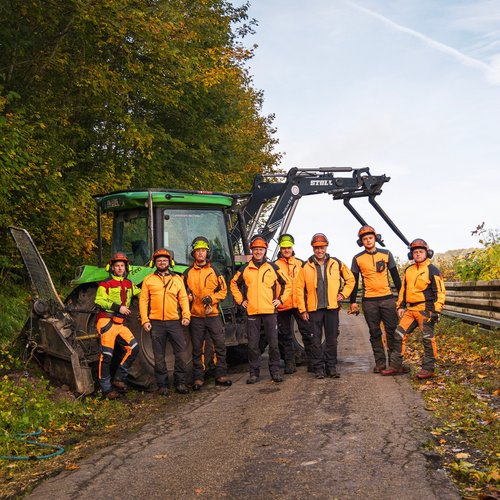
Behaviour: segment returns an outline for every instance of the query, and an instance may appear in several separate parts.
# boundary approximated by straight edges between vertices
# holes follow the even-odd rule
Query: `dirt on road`
[[[271,382],[266,369],[259,384],[247,385],[245,371],[232,375],[234,385],[229,388],[204,387],[196,397],[192,396],[136,433],[78,463],[78,470],[64,472],[38,486],[28,498],[87,499],[143,498],[154,499],[228,498],[251,499],[360,499],[460,499],[458,492],[443,472],[425,458],[422,446],[429,438],[430,419],[419,394],[413,391],[407,376],[383,377],[372,373],[373,363],[366,325],[363,318],[342,315],[339,351],[341,379],[317,380],[302,367],[279,384]]]

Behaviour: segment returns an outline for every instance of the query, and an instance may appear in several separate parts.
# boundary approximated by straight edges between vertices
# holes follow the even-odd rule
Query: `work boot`
[[[401,375],[405,373],[403,368],[402,367],[400,368],[388,367],[390,368],[384,369],[379,373],[384,376]]]
[[[169,395],[169,391],[167,387],[160,387],[158,390],[158,394],[161,396],[167,396]]]
[[[427,370],[423,369],[421,369],[416,375],[417,378],[422,380],[425,379],[431,378],[435,376],[434,372],[431,372]]]
[[[324,373],[320,372],[316,372],[318,373],[315,373],[315,378],[318,379],[324,379],[325,377]]]
[[[279,373],[275,373],[277,374],[271,374],[272,381],[276,383],[278,383],[283,382],[283,378],[281,374]]]
[[[256,375],[250,375],[246,382],[248,384],[254,384],[259,382],[260,381],[260,377]]]
[[[340,374],[335,370],[336,371],[327,372],[326,375],[329,378],[340,378]]]
[[[122,393],[126,393],[128,389],[128,387],[126,383],[120,380],[114,380],[112,383],[112,384],[116,389],[118,392]]]
[[[103,397],[107,399],[112,400],[118,399],[122,397],[122,394],[114,390],[112,390],[106,393],[103,393]]]
[[[226,377],[222,376],[224,377],[220,377],[215,380],[215,385],[218,386],[222,386],[229,387],[232,385],[232,381]]]
[[[193,386],[193,391],[197,391],[201,389],[204,384],[204,381],[200,380],[195,380]]]
[[[296,366],[294,362],[290,361],[291,362],[286,362],[285,365],[284,373],[287,374],[292,374],[296,372]]]
[[[384,365],[376,365],[373,370],[373,373],[378,374],[379,374],[384,370],[386,369],[386,366]]]
[[[179,385],[175,387],[176,392],[184,395],[189,393],[189,391],[188,387],[184,384],[179,384]]]

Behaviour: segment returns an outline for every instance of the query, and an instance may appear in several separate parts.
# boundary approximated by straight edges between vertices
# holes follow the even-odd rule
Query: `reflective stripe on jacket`
[[[287,301],[291,293],[290,281],[275,264],[266,261],[258,265],[252,260],[237,271],[230,283],[230,289],[235,300],[240,305],[244,300],[248,300],[247,315],[264,314],[271,314],[277,311],[271,302],[277,298],[283,303]]]
[[[288,259],[281,257],[274,262],[280,269],[284,275],[288,277],[291,283],[291,293],[287,301],[278,307],[278,311],[283,311],[298,307],[297,288],[297,279],[299,275],[303,273],[302,267],[303,265],[303,261],[293,256]]]
[[[130,307],[132,297],[140,294],[142,290],[137,287],[128,279],[124,277],[119,277],[112,275],[107,279],[99,283],[99,285],[96,293],[95,302],[102,310],[98,313],[97,319],[100,319],[104,317],[111,317],[119,314],[120,308],[122,306]]]
[[[217,316],[219,313],[218,303],[226,298],[227,292],[227,286],[224,278],[217,269],[208,262],[205,266],[201,267],[194,264],[185,271],[183,275],[184,282],[189,293],[193,294],[193,300],[191,303],[191,315],[196,317]],[[208,295],[212,300],[212,313],[206,315],[202,299]]]
[[[397,307],[417,311],[430,311],[441,312],[445,302],[445,296],[446,292],[442,275],[438,268],[430,263],[430,259],[426,259],[425,261],[419,264],[415,263],[409,266],[405,271],[400,292],[397,301]]]
[[[346,298],[350,296],[354,286],[354,277],[348,267],[338,259],[326,256],[325,277],[327,292],[327,309],[335,309],[340,306],[337,300],[338,293],[340,293]],[[318,276],[314,256],[312,256],[303,264],[303,272],[297,279],[298,300],[299,313],[316,311],[318,306],[317,285]]]
[[[183,280],[180,276],[173,274],[167,274],[163,276],[156,272],[147,276],[143,281],[139,304],[142,325],[152,320],[177,320],[181,318],[190,319],[189,302]]]

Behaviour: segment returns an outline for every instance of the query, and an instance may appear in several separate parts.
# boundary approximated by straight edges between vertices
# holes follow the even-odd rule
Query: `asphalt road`
[[[341,379],[317,380],[302,367],[279,385],[270,381],[267,369],[259,384],[246,386],[246,372],[232,374],[234,385],[230,388],[205,387],[196,397],[176,396],[180,402],[173,411],[129,438],[103,450],[80,462],[78,470],[64,472],[38,486],[28,498],[87,499],[193,499],[237,498],[242,499],[459,499],[459,494],[442,471],[426,459],[420,447],[429,437],[430,418],[419,394],[412,389],[407,376],[383,377],[372,373],[373,362],[364,318],[342,316],[339,351]]]

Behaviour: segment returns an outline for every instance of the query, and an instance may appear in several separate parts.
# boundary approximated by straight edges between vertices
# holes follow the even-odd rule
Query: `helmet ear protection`
[[[362,237],[368,234],[373,234],[375,237],[376,242],[382,245],[383,243],[382,235],[377,233],[373,227],[368,225],[364,225],[366,226],[362,226],[358,232],[358,238],[356,242],[358,246],[362,247],[363,245],[362,241]]]
[[[105,270],[109,273],[112,269],[112,267],[115,262],[124,262],[125,264],[126,273],[129,273],[130,269],[130,264],[129,260],[127,256],[124,252],[116,252],[116,253],[112,255],[108,264],[106,265]]]
[[[268,246],[267,242],[263,236],[259,234],[255,234],[251,239],[250,244],[250,249],[257,248],[264,248],[267,250]]]
[[[155,263],[157,258],[161,257],[165,257],[169,259],[169,263],[168,266],[169,268],[173,268],[175,264],[173,257],[173,253],[169,252],[168,250],[164,248],[159,248],[161,249],[156,250],[153,255],[148,265],[148,266],[152,268],[155,267]]]
[[[211,251],[210,244],[207,238],[206,238],[202,236],[198,236],[193,239],[193,240],[191,244],[191,255],[194,259],[194,254],[195,250],[202,248],[206,249],[207,251],[207,260],[211,260]]]
[[[419,238],[414,240],[410,243],[408,257],[409,260],[413,260],[413,250],[418,249],[424,249],[426,252],[426,257],[430,259],[433,257],[434,253],[435,252],[431,249],[429,247],[425,240]]]

